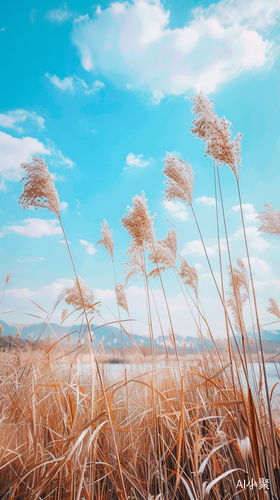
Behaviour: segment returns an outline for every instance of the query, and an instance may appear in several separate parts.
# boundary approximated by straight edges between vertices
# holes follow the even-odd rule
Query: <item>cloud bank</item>
[[[277,24],[280,12],[280,3],[276,0],[252,0],[242,1],[223,0],[206,8],[201,7],[192,11],[193,19],[181,28],[169,28],[170,12],[164,8],[160,0],[133,0],[133,2],[115,2],[103,11],[99,6],[93,19],[88,15],[77,18],[74,22],[72,39],[79,51],[82,65],[86,71],[99,72],[114,84],[122,88],[137,89],[151,93],[153,102],[158,104],[163,97],[201,91],[208,94],[215,91],[218,87],[245,72],[263,67],[268,62],[276,58],[275,43],[269,36],[270,29]]]

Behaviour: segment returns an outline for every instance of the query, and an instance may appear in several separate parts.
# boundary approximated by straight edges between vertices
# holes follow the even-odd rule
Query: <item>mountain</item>
[[[70,334],[74,343],[78,341],[83,332],[85,331],[83,338],[85,339],[87,335],[86,328],[86,324],[79,326],[75,325],[69,328],[65,326],[61,326],[55,323],[51,323],[47,325],[43,323],[37,324],[23,325],[21,339],[36,341],[37,339],[44,340],[48,337],[52,339],[56,337],[62,341],[66,342],[66,337]],[[112,349],[113,345],[117,349],[121,347],[121,338],[123,337],[125,347],[129,347],[133,346],[134,342],[138,345],[144,347],[150,347],[150,341],[149,337],[140,335],[134,335],[132,341],[132,336],[129,332],[129,336],[124,332],[121,333],[120,329],[112,325],[108,325],[100,326],[91,324],[91,330],[93,333],[95,345],[103,343],[106,350]],[[179,351],[185,350],[189,354],[210,350],[213,351],[213,345],[211,339],[206,339],[203,345],[199,339],[189,336],[184,338],[180,335],[176,335],[177,347]],[[280,330],[264,330],[263,343],[265,353],[276,353],[280,351]],[[11,325],[0,319],[3,330],[2,337],[9,335],[15,337],[19,326]],[[164,344],[162,336],[155,338],[155,349],[164,351]],[[224,341],[220,339],[216,339],[217,346],[220,352],[224,352]],[[250,346],[251,352],[255,352],[260,349],[258,339],[255,344]],[[167,335],[164,342],[167,344],[169,351],[173,351]],[[254,341],[254,336],[252,332],[247,333]],[[238,343],[241,347],[241,337],[237,336]],[[237,351],[234,340],[233,342],[234,349]]]

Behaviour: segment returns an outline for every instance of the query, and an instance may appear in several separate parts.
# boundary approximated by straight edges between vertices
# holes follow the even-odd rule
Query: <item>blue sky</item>
[[[200,90],[215,100],[217,114],[226,116],[244,136],[242,152],[243,162],[241,183],[259,303],[263,323],[272,319],[265,311],[270,295],[278,301],[280,288],[279,241],[258,235],[255,216],[267,201],[279,210],[280,121],[279,116],[279,23],[280,5],[277,0],[198,2],[136,0],[129,2],[102,2],[93,5],[85,1],[62,3],[51,1],[2,2],[0,18],[1,75],[0,84],[0,226],[1,284],[9,272],[14,271],[1,310],[17,310],[4,316],[7,321],[32,322],[22,311],[33,313],[37,311],[28,298],[36,301],[49,311],[56,297],[73,276],[66,249],[53,214],[45,211],[22,210],[18,203],[21,186],[21,164],[35,154],[44,158],[54,176],[62,206],[62,215],[78,272],[96,291],[96,295],[114,309],[114,285],[109,258],[104,249],[94,245],[99,238],[100,222],[105,218],[114,230],[115,252],[119,281],[124,279],[119,263],[126,260],[127,236],[119,221],[133,196],[145,191],[151,211],[157,213],[156,225],[158,237],[163,237],[168,228],[167,219],[177,226],[185,241],[179,240],[179,248],[193,265],[198,265],[203,301],[217,334],[223,335],[223,323],[219,304],[212,287],[198,240],[194,222],[188,209],[181,204],[164,205],[162,168],[166,151],[178,153],[182,159],[192,163],[195,177],[194,204],[214,266],[218,270],[213,179],[211,159],[204,158],[203,145],[189,133],[192,118],[190,98]],[[234,178],[228,168],[223,167],[221,171],[233,256],[246,258],[240,235],[240,219],[238,210],[231,210],[238,202]],[[165,280],[178,334],[192,328],[179,290],[171,274],[166,273]],[[143,290],[141,283],[131,283],[127,291],[133,315],[145,320],[145,312],[137,306]],[[153,284],[165,319],[159,283]],[[61,307],[53,317],[59,322]]]

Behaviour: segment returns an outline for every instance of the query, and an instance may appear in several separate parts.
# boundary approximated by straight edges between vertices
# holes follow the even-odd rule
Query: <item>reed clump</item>
[[[54,310],[62,300],[68,306],[62,309],[61,326],[71,318],[77,326],[78,342],[73,340],[70,331],[43,342],[41,338],[25,343],[21,326],[0,353],[0,500],[170,500],[220,500],[236,498],[240,500],[276,500],[280,498],[280,421],[279,380],[271,387],[268,380],[262,333],[242,209],[240,182],[242,134],[236,134],[232,140],[231,123],[217,115],[211,102],[202,93],[194,98],[192,134],[206,143],[205,155],[213,158],[214,186],[216,206],[217,247],[219,251],[219,269],[214,271],[192,203],[195,176],[191,165],[168,153],[163,171],[167,178],[166,201],[179,199],[190,207],[224,316],[225,336],[218,340],[205,314],[199,284],[199,272],[178,251],[176,229],[169,229],[164,238],[157,238],[154,226],[156,214],[151,217],[145,193],[136,196],[121,221],[131,239],[127,251],[129,260],[124,263],[124,283],[117,281],[114,257],[113,232],[104,218],[101,230],[102,237],[97,243],[106,249],[111,260],[118,315],[105,324],[111,329],[110,337],[97,343],[91,327],[95,317],[103,318],[93,292],[77,272],[62,222],[58,195],[46,163],[36,156],[30,164],[24,164],[25,182],[20,200],[23,208],[45,208],[53,212],[59,220],[74,273],[74,284],[64,290],[55,302]],[[226,164],[233,172],[237,188],[248,266],[239,258],[234,267],[229,244],[219,168]],[[164,282],[165,271],[172,273],[181,290],[197,333],[191,342],[179,343]],[[150,346],[136,344],[133,332],[129,300],[125,288],[132,278],[142,282]],[[279,237],[279,211],[266,204],[267,211],[259,214],[261,232]],[[167,314],[168,326],[162,324],[153,287],[159,282]],[[156,348],[153,317],[157,314],[161,332],[162,352]],[[222,263],[220,234],[221,222],[226,236],[227,261]],[[280,321],[280,311],[276,300],[271,297],[268,311]],[[249,304],[253,327],[250,333],[245,320],[244,309]],[[279,376],[279,354],[269,358]],[[10,272],[3,287],[2,300],[11,277]],[[50,326],[51,313],[43,326]],[[220,274],[220,282],[216,278],[217,270]]]

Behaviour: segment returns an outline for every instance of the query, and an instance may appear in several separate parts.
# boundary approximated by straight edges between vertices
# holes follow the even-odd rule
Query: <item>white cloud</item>
[[[61,202],[60,203],[60,208],[62,212],[67,213],[68,203],[64,201],[63,201]]]
[[[268,278],[268,275],[270,275],[271,271],[270,265],[267,262],[262,259],[254,257],[250,257],[250,261],[253,273],[257,276],[262,276]],[[241,259],[243,260],[244,264],[248,266],[248,259],[246,258]]]
[[[151,163],[151,159],[147,160],[144,160],[143,158],[143,154],[140,154],[136,155],[132,153],[129,153],[126,158],[126,164],[127,166],[123,168],[125,169],[129,169],[127,168],[132,167],[141,168],[146,167]]]
[[[267,249],[267,248],[271,248],[274,246],[266,240],[261,234],[255,226],[249,226],[247,227],[246,228],[246,235],[249,242],[250,247],[255,249],[259,251],[263,251]],[[230,240],[235,241],[243,241],[244,239],[244,233],[242,228],[238,230],[230,237]]]
[[[189,215],[186,208],[185,204],[179,201],[164,201],[163,204],[164,209],[168,212],[170,216],[178,219],[182,221],[186,221],[188,219]]]
[[[21,133],[23,132],[23,128],[19,125],[27,122],[28,121],[32,122],[40,128],[44,128],[44,118],[40,116],[35,112],[31,112],[23,109],[17,109],[17,110],[6,112],[8,113],[0,113],[0,127],[6,128],[13,129]]]
[[[85,246],[87,247],[86,252],[87,253],[90,255],[94,255],[95,254],[97,250],[92,243],[90,243],[85,240],[79,239],[80,244]]]
[[[65,77],[64,79],[60,79],[57,75],[51,75],[48,73],[46,73],[46,77],[49,78],[49,79],[51,83],[62,91],[69,90],[73,91],[74,90],[73,81],[73,77]]]
[[[30,218],[22,220],[23,225],[13,225],[5,227],[4,230],[14,231],[15,233],[30,237],[40,238],[44,236],[50,236],[60,234],[62,233],[62,231],[57,220],[47,220],[36,218]]]
[[[273,44],[269,37],[269,29],[277,23],[280,11],[279,0],[256,0],[238,1],[223,0],[206,8],[199,8],[192,11],[193,19],[181,28],[169,28],[170,14],[159,0],[134,0],[130,2],[113,2],[106,9],[97,8],[94,20],[86,16],[75,20],[73,27],[72,40],[79,50],[83,67],[88,71],[98,71],[114,84],[123,88],[138,88],[151,93],[153,102],[157,104],[166,95],[182,95],[189,91],[195,92],[200,91],[207,93],[215,91],[218,87],[245,72],[263,67],[269,60],[273,61],[276,56],[276,47],[277,33]]]
[[[250,203],[246,203],[248,204],[242,204],[242,208],[244,216],[245,221],[248,222],[253,222],[257,220],[256,217],[258,215],[254,208],[254,206]],[[237,206],[233,206],[231,210],[235,212],[240,212],[240,205],[235,205]]]
[[[0,191],[1,191],[5,192],[7,188],[6,184],[5,183],[4,179],[3,178],[0,182]]]
[[[5,236],[3,232],[0,232],[0,238],[1,238]]]
[[[106,289],[95,289],[94,292],[97,298],[102,301],[106,301],[111,299],[115,299],[116,297],[115,291],[114,290]]]
[[[10,135],[0,131],[0,174],[6,179],[12,181],[20,180],[21,176],[21,171],[20,164],[30,161],[32,155],[37,154],[43,154],[50,155],[50,150],[45,147],[42,143],[35,138],[29,137],[15,138]]]
[[[185,247],[181,253],[185,255],[191,254],[195,256],[204,256],[205,254],[203,246],[201,241],[199,240],[194,240],[190,242],[188,242],[185,246]],[[208,256],[215,256],[218,252],[218,245],[217,244],[210,246],[206,246],[206,251],[207,249]],[[221,251],[225,251],[227,248],[223,239],[220,243]]]
[[[51,9],[46,15],[47,19],[51,21],[52,22],[57,23],[59,24],[69,20],[73,17],[74,13],[73,13],[68,10],[68,4],[64,3],[60,8],[56,9]]]
[[[28,288],[23,288],[7,289],[6,295],[21,297],[32,298],[37,297],[48,296],[52,298],[57,297],[62,291],[66,287],[73,286],[74,281],[70,279],[59,279],[49,285],[44,286],[40,289],[36,290],[31,290]]]
[[[63,91],[67,91],[68,90],[72,91],[76,91],[84,94],[85,95],[97,94],[105,85],[101,80],[95,80],[91,86],[86,83],[83,79],[79,78],[75,75],[66,77],[61,79],[56,75],[51,75],[48,73],[44,74],[50,81],[54,86]]]
[[[210,206],[215,206],[216,204],[216,202],[214,198],[210,197],[203,196],[199,198],[197,198],[196,197],[195,202],[204,204]]]

